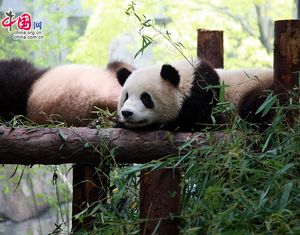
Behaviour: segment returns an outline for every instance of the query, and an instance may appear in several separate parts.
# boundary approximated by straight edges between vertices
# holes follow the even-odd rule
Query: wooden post
[[[108,181],[107,175],[102,172],[101,173],[101,169],[97,169],[92,166],[78,164],[73,167],[73,192],[72,215],[72,233],[82,230],[80,229],[91,230],[93,227],[93,218],[89,217],[85,217],[82,221],[80,221],[74,217],[81,212],[85,209],[93,205],[94,202],[102,203],[102,201],[106,200],[107,195],[107,191]],[[101,168],[104,169],[104,167]]]
[[[299,92],[300,68],[300,20],[281,20],[279,21],[275,21],[274,46],[274,82],[273,86],[275,91],[278,96],[281,103],[286,103],[290,97],[289,90],[294,89],[298,86],[298,94]],[[287,122],[292,123],[299,118],[299,109],[294,111],[289,111],[287,114]]]
[[[153,234],[160,235],[176,235],[180,233],[179,223],[179,219],[175,216],[180,214],[181,208],[181,191],[180,186],[181,172],[179,168],[172,169],[168,168],[161,169],[151,172],[141,172],[140,185],[140,216],[142,220],[140,234],[145,235],[149,235]]]
[[[297,0],[297,16],[299,20],[300,18],[300,0]]]
[[[291,89],[298,85],[298,80],[300,69],[300,20],[281,20],[279,21],[275,21],[275,27],[274,50],[274,76],[276,88],[276,91],[281,92],[287,92],[288,89]]]
[[[216,68],[223,68],[224,66],[224,60],[223,56],[224,52],[223,45],[223,31],[218,31],[214,30],[214,31],[202,29],[198,29],[197,52],[197,56],[208,61]]]
[[[160,235],[176,235],[180,233],[179,224],[179,220],[170,217],[170,214],[179,214],[181,208],[180,180],[181,176],[179,168],[173,169],[166,169],[166,168],[146,173],[141,171],[140,200],[140,216],[142,220],[141,227],[141,235],[149,235],[154,233]],[[213,31],[198,29],[198,43],[197,56],[208,61],[216,68],[223,68],[224,64],[223,55],[223,31]]]

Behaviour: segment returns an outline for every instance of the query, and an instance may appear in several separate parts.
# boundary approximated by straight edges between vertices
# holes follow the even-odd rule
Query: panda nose
[[[122,114],[125,118],[129,117],[134,113],[130,111],[123,111],[121,112]]]

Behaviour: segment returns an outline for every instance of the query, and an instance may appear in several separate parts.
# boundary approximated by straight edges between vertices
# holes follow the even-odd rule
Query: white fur
[[[123,87],[121,95],[118,104],[118,111],[119,121],[124,123],[127,126],[132,128],[137,127],[146,126],[152,123],[163,123],[171,121],[177,118],[178,115],[183,102],[190,95],[193,79],[194,67],[199,61],[194,61],[192,66],[187,60],[170,64],[179,72],[180,80],[178,87],[176,87],[168,81],[164,80],[160,75],[162,65],[157,65],[143,68],[133,71],[131,75],[127,79]],[[141,100],[141,94],[144,92],[149,93],[154,103],[154,109],[149,109],[145,107]],[[128,111],[133,112],[132,116],[126,118],[122,116],[122,111]],[[128,92],[128,99],[124,102],[126,95]]]
[[[234,104],[238,106],[241,99],[245,93],[252,89],[256,88],[264,88],[272,84],[273,80],[273,70],[266,68],[250,68],[248,69],[232,70],[216,69],[217,72],[220,78],[220,83],[224,82],[225,86],[225,100]]]
[[[74,125],[78,126],[85,125],[93,116],[91,112],[95,106],[104,109],[116,110],[118,98],[121,91],[121,87],[112,72],[97,67],[85,65],[70,64],[68,65],[62,65],[49,70],[34,83],[29,96],[27,107],[27,116],[33,121],[40,123],[47,123],[49,116],[54,114],[60,116],[61,120],[65,121],[68,125]]]
[[[180,82],[178,88],[161,78],[160,73],[162,65],[150,66],[133,71],[131,75],[127,79],[122,89],[118,104],[118,111],[119,121],[132,128],[146,126],[152,123],[165,123],[173,120],[177,118],[181,107],[185,99],[190,96],[194,75],[195,68],[201,61],[197,60],[190,64],[187,60],[170,64],[179,72],[180,78]],[[252,69],[230,70],[216,69],[220,79],[220,83],[224,82],[226,86],[225,91],[225,100],[238,106],[243,95],[251,89],[269,86],[273,81],[273,69]],[[154,109],[149,109],[145,107],[141,100],[141,95],[144,91],[150,94],[154,103]],[[126,118],[122,116],[122,111],[131,111],[133,115]],[[128,98],[125,102],[126,93],[128,93]]]

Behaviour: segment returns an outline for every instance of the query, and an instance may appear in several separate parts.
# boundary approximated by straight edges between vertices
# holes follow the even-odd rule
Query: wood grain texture
[[[155,230],[157,235],[175,235],[180,233],[180,222],[178,218],[175,217],[180,214],[181,208],[181,190],[180,186],[181,180],[181,172],[180,168],[171,169],[169,168],[164,168],[159,170],[148,172],[143,171],[140,180],[140,216],[142,221],[141,226],[141,235],[151,235]]]
[[[275,27],[274,50],[274,69],[275,87],[278,92],[286,91],[293,88],[298,85],[298,78],[300,70],[300,20],[281,20],[279,21],[275,21]]]
[[[26,165],[43,164],[47,165],[52,164],[75,163],[94,165],[99,165],[104,159],[108,157],[111,150],[113,150],[115,160],[120,163],[142,163],[161,158],[170,155],[178,155],[180,146],[193,138],[192,144],[187,148],[181,151],[182,154],[192,147],[198,146],[205,143],[205,138],[204,134],[194,133],[185,133],[183,132],[173,133],[166,131],[154,131],[150,132],[140,131],[132,131],[124,129],[112,128],[98,130],[85,128],[52,128],[54,129],[44,128],[29,129],[21,128],[16,129],[0,127],[0,164],[22,164]],[[217,139],[225,137],[223,132],[216,132],[213,136]]]
[[[198,29],[197,52],[197,56],[211,63],[213,67],[218,68],[223,68],[224,66],[224,60],[223,56],[224,52],[223,45],[223,31],[212,30]]]

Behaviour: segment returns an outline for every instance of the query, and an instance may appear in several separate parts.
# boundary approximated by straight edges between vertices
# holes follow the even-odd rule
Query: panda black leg
[[[272,120],[272,118],[274,115],[274,111],[270,110],[267,114],[263,116],[262,113],[263,112],[257,113],[258,110],[265,101],[270,93],[271,87],[267,87],[269,88],[262,88],[258,89],[256,88],[250,91],[243,97],[242,98],[238,108],[238,112],[241,118],[247,121],[248,122],[256,124],[259,128],[260,132],[266,129],[269,125]]]

